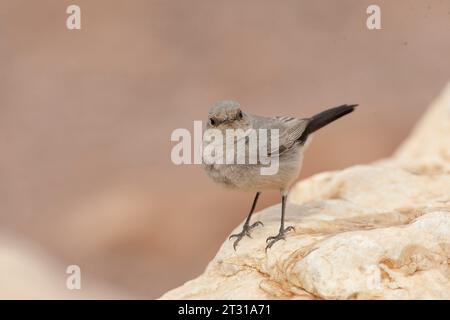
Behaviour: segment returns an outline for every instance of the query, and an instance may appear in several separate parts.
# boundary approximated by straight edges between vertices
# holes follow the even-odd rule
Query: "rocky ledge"
[[[266,226],[253,230],[252,239],[242,239],[236,253],[233,249],[232,242],[225,241],[202,275],[163,295],[161,299],[450,299],[450,84],[433,104],[409,137],[391,158],[381,160],[372,164],[355,166],[341,171],[321,173],[298,183],[291,192],[287,209],[287,224],[295,226],[295,231],[289,234],[286,241],[279,241],[266,254],[265,250],[265,238],[278,232],[279,225],[279,205],[264,210],[254,215],[254,220],[262,220]],[[240,231],[240,225],[232,233]]]

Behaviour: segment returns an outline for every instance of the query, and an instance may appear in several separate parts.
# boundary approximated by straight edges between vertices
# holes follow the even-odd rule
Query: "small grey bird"
[[[271,175],[261,175],[260,171],[262,163],[251,164],[247,163],[243,164],[205,164],[204,167],[208,175],[216,182],[226,187],[239,190],[256,192],[251,209],[245,221],[241,233],[230,235],[230,239],[236,238],[233,244],[234,250],[244,236],[250,237],[250,231],[259,225],[264,225],[260,220],[250,225],[250,220],[262,190],[280,190],[282,202],[281,211],[281,220],[279,233],[266,239],[266,250],[272,247],[274,243],[285,238],[286,232],[295,229],[291,226],[284,227],[285,209],[287,195],[291,186],[300,173],[303,157],[303,152],[308,144],[312,133],[328,124],[345,115],[352,112],[357,105],[343,105],[326,110],[309,118],[300,119],[286,116],[280,117],[263,117],[249,114],[241,110],[240,104],[234,101],[218,101],[209,111],[209,118],[205,129],[219,129],[225,137],[226,129],[241,129],[245,131],[249,129],[278,129],[279,135],[279,144],[277,152],[279,163],[278,173]],[[269,157],[273,150],[269,150]],[[208,145],[205,141],[204,148]]]

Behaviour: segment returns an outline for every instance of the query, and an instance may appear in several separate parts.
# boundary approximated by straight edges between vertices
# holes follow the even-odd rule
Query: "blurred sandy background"
[[[308,152],[300,179],[321,171],[339,169],[355,164],[369,162],[389,155],[407,134],[426,107],[450,78],[450,1],[390,1],[208,0],[114,1],[108,0],[36,1],[0,0],[0,233],[21,241],[20,249],[37,254],[26,261],[55,261],[57,277],[64,277],[65,266],[78,263],[84,277],[109,288],[101,293],[113,290],[120,297],[153,298],[201,273],[231,229],[244,219],[254,195],[224,190],[210,181],[199,166],[174,166],[170,160],[170,133],[176,128],[192,128],[193,120],[205,119],[208,107],[219,99],[236,99],[248,113],[305,116],[342,103],[360,103],[358,111],[318,133]],[[82,31],[70,31],[65,28],[66,6],[76,3],[82,9]],[[383,30],[369,31],[366,27],[366,7],[373,3],[381,5]],[[279,202],[278,193],[264,193],[257,209]],[[16,296],[24,295],[37,284],[32,281],[22,285]],[[22,276],[10,270],[1,277],[19,283]],[[84,279],[83,290],[89,297],[92,286]]]

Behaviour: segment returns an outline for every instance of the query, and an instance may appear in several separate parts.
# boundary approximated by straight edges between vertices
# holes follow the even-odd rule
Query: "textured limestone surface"
[[[231,241],[225,241],[202,275],[163,295],[161,299],[430,299],[450,299],[450,85],[448,85],[419,122],[408,139],[403,143],[391,158],[381,160],[371,164],[354,166],[341,171],[321,173],[298,183],[290,192],[286,224],[295,226],[295,231],[289,234],[285,241],[279,241],[266,254],[265,250],[265,238],[277,233],[279,226],[280,206],[276,205],[254,215],[254,220],[264,221],[265,227],[253,230],[252,237],[243,239],[235,253]],[[240,232],[241,225],[231,232]]]

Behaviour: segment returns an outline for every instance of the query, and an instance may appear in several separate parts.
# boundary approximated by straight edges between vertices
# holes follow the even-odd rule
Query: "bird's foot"
[[[236,239],[233,244],[233,247],[235,251],[237,246],[240,241],[244,236],[249,236],[247,237],[251,238],[250,231],[259,225],[263,226],[263,223],[260,221],[258,221],[252,224],[253,225],[244,224],[242,231],[240,233],[234,234],[229,237],[229,240],[233,239],[231,238],[236,238]]]
[[[287,233],[292,230],[295,230],[293,226],[289,226],[284,229],[280,229],[278,235],[269,237],[266,240],[267,245],[265,250],[266,250],[267,253],[268,248],[269,250],[277,241],[281,240],[285,240],[286,233]]]

